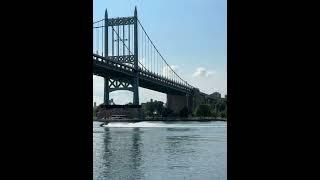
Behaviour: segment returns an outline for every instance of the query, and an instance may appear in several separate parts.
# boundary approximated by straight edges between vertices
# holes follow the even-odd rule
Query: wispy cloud
[[[216,71],[208,71],[206,75],[208,77],[214,74],[216,74]]]
[[[195,72],[194,72],[192,76],[195,77],[207,77],[211,76],[217,72],[213,71],[209,71],[202,67],[198,67]]]

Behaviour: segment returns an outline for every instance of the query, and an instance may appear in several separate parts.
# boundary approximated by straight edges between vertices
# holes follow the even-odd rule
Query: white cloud
[[[171,67],[176,73],[179,69],[179,66],[175,65],[171,65]]]
[[[195,73],[188,77],[188,75],[186,79],[189,83],[190,84],[200,89],[200,91],[206,93],[206,94],[210,94],[216,91],[220,93],[223,97],[227,92],[227,82],[226,71],[219,71],[219,73],[215,71],[211,70],[206,70],[205,68],[198,70],[198,67],[196,72],[195,70]],[[193,75],[197,75],[197,76],[193,76]],[[202,76],[199,75],[201,74]]]
[[[214,74],[216,74],[216,71],[208,71],[206,75],[208,77]]]
[[[192,76],[195,77],[208,77],[216,73],[215,71],[208,71],[204,68],[202,67],[198,67],[195,72],[194,72]]]

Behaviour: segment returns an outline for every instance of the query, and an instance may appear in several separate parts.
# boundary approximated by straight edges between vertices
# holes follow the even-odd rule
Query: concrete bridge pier
[[[133,81],[134,81],[133,86],[133,104],[135,105],[139,105],[139,81],[138,77],[135,77]]]
[[[192,102],[191,105],[193,113],[195,110],[196,112],[197,107],[201,104],[204,104],[206,100],[204,96],[202,96],[199,90],[200,89],[194,88],[191,95]]]
[[[173,110],[174,113],[178,113],[185,107],[187,107],[190,111],[191,109],[191,105],[192,101],[190,96],[188,95],[175,95],[167,94],[167,107],[172,110]]]

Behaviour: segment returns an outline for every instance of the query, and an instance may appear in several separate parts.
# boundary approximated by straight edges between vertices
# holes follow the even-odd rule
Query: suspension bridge
[[[97,21],[93,22],[93,74],[104,78],[104,104],[109,106],[109,93],[118,90],[127,90],[133,92],[133,105],[139,105],[139,86],[148,89],[167,94],[167,104],[169,108],[176,112],[186,106],[188,109],[193,110],[201,103],[209,103],[215,99],[208,95],[199,91],[199,89],[191,85],[180,77],[168,63],[156,47],[140,21],[139,21],[136,7],[134,11],[134,16],[130,17],[126,17],[108,18],[107,9],[105,12],[105,18]]]

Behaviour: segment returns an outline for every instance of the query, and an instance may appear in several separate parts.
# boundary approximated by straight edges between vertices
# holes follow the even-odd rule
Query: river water
[[[212,180],[227,180],[227,127],[226,122],[177,122],[173,123],[155,122],[121,123],[109,123],[109,127],[100,127],[101,122],[93,122],[93,174],[95,180],[138,180],[142,179],[151,180]]]

